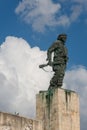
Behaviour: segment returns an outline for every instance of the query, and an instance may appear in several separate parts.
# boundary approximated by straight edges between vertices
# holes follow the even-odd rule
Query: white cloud
[[[18,6],[15,10],[16,13],[21,15],[24,20],[28,23],[32,25],[33,29],[37,31],[44,31],[45,27],[48,26],[48,27],[51,26],[55,26],[55,22],[57,22],[55,16],[56,18],[56,14],[60,9],[61,8],[60,4],[55,4],[51,1],[53,0],[22,0],[22,2],[20,2]]]
[[[42,51],[37,47],[31,48],[27,42],[24,39],[15,37],[10,37],[10,36],[6,38],[5,42],[1,45],[0,52],[0,111],[15,113],[15,111],[20,113],[20,115],[31,117],[35,115],[35,98],[36,92],[37,94],[39,90],[45,90],[48,88],[50,79],[51,79],[52,75],[52,73],[50,72],[45,72],[42,70],[38,68],[39,64],[45,63],[46,56],[46,52]],[[86,102],[87,96],[87,70],[86,68],[81,66],[78,66],[71,69],[72,70],[67,70],[65,75],[64,82],[64,86],[69,89],[72,90],[77,91],[75,92],[79,93],[80,99],[81,122],[81,128],[85,130],[86,130],[87,126],[86,127],[87,113],[87,106]],[[45,68],[48,69],[50,68]]]
[[[1,45],[0,52],[0,89],[1,87],[0,94],[0,110],[2,110],[14,113],[16,111],[17,111],[21,114],[28,115],[32,116],[32,114],[34,111],[35,107],[35,94],[41,89],[47,89],[48,85],[49,87],[49,82],[51,74],[49,73],[44,72],[44,71],[38,68],[39,64],[41,64],[45,62],[46,54],[46,52],[42,51],[37,47],[31,48],[26,41],[21,38],[11,37],[10,36],[6,38],[5,42]],[[33,111],[33,112],[31,112],[31,106]]]
[[[44,32],[47,27],[52,28],[52,27],[63,26],[69,26],[69,25],[77,20],[78,20],[78,19],[82,13],[87,12],[87,0],[71,0],[73,1],[65,0],[59,0],[58,2],[54,3],[55,1],[53,3],[53,0],[22,0],[16,8],[15,11],[16,14],[20,15],[23,20],[28,24],[32,26],[33,30],[40,32]]]
[[[72,22],[78,19],[78,18],[82,12],[82,6],[80,5],[75,5],[71,7],[71,11],[72,11],[70,18],[71,23]]]
[[[85,67],[81,66],[77,66],[77,67],[71,69],[73,70],[68,70],[66,73],[66,75],[64,79],[65,84],[66,88],[76,91],[79,95],[80,101],[80,109],[81,123],[81,129],[82,129],[86,130],[87,128],[87,123],[86,125],[87,119],[87,106],[86,102],[87,98],[87,69]]]

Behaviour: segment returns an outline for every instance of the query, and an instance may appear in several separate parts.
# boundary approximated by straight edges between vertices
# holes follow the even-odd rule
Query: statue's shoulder
[[[50,48],[54,49],[57,48],[61,47],[61,45],[62,45],[60,40],[55,40],[57,41],[54,41]]]
[[[62,45],[60,44],[62,44],[60,40],[56,40],[54,43],[55,45],[60,46]]]

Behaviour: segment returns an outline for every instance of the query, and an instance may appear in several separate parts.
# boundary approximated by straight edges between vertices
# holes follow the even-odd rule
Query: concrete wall
[[[42,125],[41,121],[37,121],[35,120],[29,119],[22,117],[14,115],[8,114],[9,113],[4,113],[0,112],[0,130],[42,130]]]

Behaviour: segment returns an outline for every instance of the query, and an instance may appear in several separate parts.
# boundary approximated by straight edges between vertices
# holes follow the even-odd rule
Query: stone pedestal
[[[42,121],[43,125],[43,130],[80,130],[80,123],[79,106],[79,98],[77,94],[78,93],[72,92],[74,91],[66,90],[61,88],[57,88],[49,91],[42,91],[38,93],[40,94],[37,94],[36,99],[36,118],[41,121]]]

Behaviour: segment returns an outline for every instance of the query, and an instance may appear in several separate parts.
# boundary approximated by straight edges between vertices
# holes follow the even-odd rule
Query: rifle
[[[49,65],[49,63],[45,64],[39,65],[39,68],[43,68]]]

